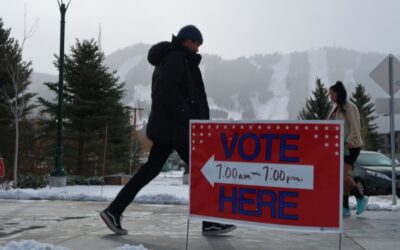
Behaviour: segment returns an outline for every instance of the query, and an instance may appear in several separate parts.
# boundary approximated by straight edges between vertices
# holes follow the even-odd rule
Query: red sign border
[[[299,226],[280,225],[269,223],[265,223],[230,219],[226,219],[215,217],[190,214],[191,184],[191,175],[192,171],[189,171],[189,196],[188,215],[188,219],[212,221],[214,222],[247,226],[255,226],[268,229],[297,232],[306,232],[329,233],[343,233],[343,218],[342,214],[343,194],[343,160],[344,150],[342,142],[340,145],[340,176],[339,209],[339,227],[321,227]],[[192,149],[192,125],[195,124],[251,124],[255,123],[274,124],[313,124],[336,125],[340,125],[340,141],[344,141],[344,122],[340,120],[271,120],[273,121],[262,120],[190,120],[189,141],[189,169],[191,169]]]

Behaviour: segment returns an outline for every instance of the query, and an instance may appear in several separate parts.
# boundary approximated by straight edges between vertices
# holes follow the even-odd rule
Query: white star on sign
[[[315,134],[314,137],[316,140],[318,138],[318,134]]]
[[[329,144],[327,143],[324,144],[325,147],[329,147]]]

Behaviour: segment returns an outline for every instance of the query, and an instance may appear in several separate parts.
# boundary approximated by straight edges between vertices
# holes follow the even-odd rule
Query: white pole
[[[395,158],[395,138],[394,109],[394,96],[393,65],[393,57],[391,54],[389,57],[389,78],[390,110],[390,132],[391,148],[392,170],[392,194],[393,198],[392,205],[397,205],[396,190],[396,179]]]

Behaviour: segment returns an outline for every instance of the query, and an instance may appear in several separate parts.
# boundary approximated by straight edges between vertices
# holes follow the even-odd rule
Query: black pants
[[[125,209],[133,200],[139,191],[157,176],[160,172],[166,161],[174,149],[183,161],[188,164],[189,158],[189,144],[178,145],[174,145],[153,143],[148,159],[148,160],[131,179],[121,190],[116,197],[109,207],[110,210],[115,213],[122,214]]]
[[[352,166],[353,168],[353,165],[357,159],[360,153],[361,149],[361,147],[357,147],[359,148],[350,148],[349,151],[349,155],[344,156],[344,162]]]

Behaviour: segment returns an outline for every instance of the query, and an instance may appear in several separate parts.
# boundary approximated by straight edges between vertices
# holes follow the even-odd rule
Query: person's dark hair
[[[329,90],[334,91],[337,95],[337,103],[339,106],[340,110],[344,113],[345,111],[344,106],[347,100],[347,93],[345,88],[342,82],[341,81],[337,81],[336,83],[329,88]]]

